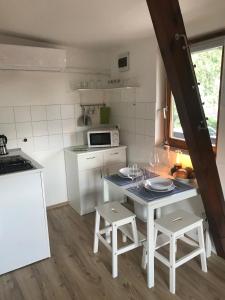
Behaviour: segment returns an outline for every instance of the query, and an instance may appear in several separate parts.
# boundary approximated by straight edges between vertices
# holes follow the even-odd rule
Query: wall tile
[[[63,134],[63,141],[64,147],[68,147],[76,145],[76,137],[75,133],[65,133],[67,134]]]
[[[89,143],[87,141],[87,134],[84,132],[77,132],[75,133],[76,137],[76,145],[81,145]]]
[[[71,133],[75,132],[76,127],[75,120],[73,119],[68,119],[66,120],[62,120],[63,132],[64,133]]]
[[[110,99],[109,100],[110,103],[116,103],[121,102],[121,90],[112,90]]]
[[[75,118],[75,109],[74,105],[61,105],[61,115],[62,119],[71,119]]]
[[[135,128],[135,132],[138,134],[144,135],[145,133],[145,120],[143,119],[136,119],[135,122],[136,120],[135,124],[136,122]]]
[[[7,149],[13,149],[18,148],[17,140],[15,139],[8,139],[7,145]]]
[[[144,134],[147,136],[155,137],[155,121],[153,120],[144,120]]]
[[[135,117],[136,105],[137,104],[131,103],[127,103],[127,117],[135,118],[133,117]]]
[[[80,100],[81,104],[90,104],[99,103],[103,103],[104,95],[104,91],[102,90],[91,90],[80,93]]]
[[[49,135],[56,134],[58,134],[62,133],[62,121],[60,120],[51,120],[53,121],[48,121],[48,129]]]
[[[155,120],[155,113],[156,115],[155,106],[156,106],[155,102],[148,102],[150,103],[146,103],[145,112],[145,119],[148,119]]]
[[[126,88],[128,89],[122,89],[121,92],[121,101],[124,102],[131,103],[135,103],[136,99],[136,93],[135,89],[131,88]]]
[[[17,139],[17,141],[18,147],[22,149],[22,151],[24,151],[26,153],[32,153],[34,150],[34,142],[32,137],[31,137],[27,139],[27,142],[24,142],[23,139]]]
[[[32,137],[33,133],[32,135],[32,126],[30,122],[26,122],[22,123],[18,123],[16,124],[17,138],[19,138]]]
[[[136,103],[136,118],[145,119],[150,119],[155,120],[155,103],[151,102],[147,103]]]
[[[14,116],[14,112],[13,107],[0,107],[0,123],[14,123],[15,119]]]
[[[46,107],[47,115],[47,120],[60,120],[61,118],[61,114],[60,105],[49,105]]]
[[[41,136],[48,135],[48,130],[47,121],[42,121],[38,122],[32,122],[33,134],[33,136]]]
[[[59,150],[63,148],[63,136],[61,135],[50,135],[49,138],[49,149],[57,149]]]
[[[135,133],[135,119],[133,118],[124,118],[122,119],[123,129],[126,130],[128,132]]]
[[[39,137],[34,137],[34,150],[37,151],[47,151],[49,147],[49,137],[47,136],[43,136]]]
[[[0,124],[0,134],[6,135],[5,136],[9,139],[15,139],[16,137],[16,133],[15,124]]]
[[[17,123],[20,122],[27,122],[31,121],[31,113],[30,106],[23,106],[19,107],[14,107],[15,119],[15,120]]]
[[[146,104],[144,103],[136,103],[136,118],[144,119],[146,115]]]
[[[46,120],[46,107],[42,105],[43,106],[34,105],[36,106],[31,106],[31,115],[32,121],[42,121]]]

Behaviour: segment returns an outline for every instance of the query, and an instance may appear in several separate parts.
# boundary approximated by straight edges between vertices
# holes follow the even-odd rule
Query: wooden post
[[[178,0],[146,0],[150,13],[167,74],[175,100],[178,113],[195,172],[208,220],[210,228],[218,255],[225,258],[225,209],[224,198],[214,155],[204,113],[195,74],[187,41],[186,33]]]

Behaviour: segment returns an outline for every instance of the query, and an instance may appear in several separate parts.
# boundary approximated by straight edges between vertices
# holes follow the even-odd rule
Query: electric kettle
[[[7,137],[4,135],[0,135],[0,155],[7,155],[8,153],[6,145],[7,143]]]

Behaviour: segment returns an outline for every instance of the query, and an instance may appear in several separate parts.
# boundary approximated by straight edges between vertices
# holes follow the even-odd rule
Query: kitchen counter
[[[8,158],[16,156],[20,156],[32,164],[33,169],[21,170],[11,173],[2,174],[0,177],[0,223],[1,238],[0,257],[4,258],[0,264],[0,275],[17,269],[50,257],[50,252],[45,198],[42,168],[38,163],[19,149],[9,150],[9,154],[0,157],[0,159]],[[21,163],[15,160],[10,162],[10,166],[2,164],[2,171],[14,170],[16,165]],[[25,167],[22,163],[20,166]]]
[[[19,156],[20,156],[26,160],[28,160],[31,164],[33,167],[33,169],[21,170],[14,172],[4,174],[0,174],[0,177],[5,176],[14,176],[19,174],[23,174],[24,172],[29,173],[33,173],[40,172],[43,170],[43,166],[42,166],[37,162],[29,156],[23,152],[20,148],[16,148],[16,149],[9,150],[7,155],[4,155],[0,156],[0,160],[8,157]]]
[[[122,149],[122,148],[126,149],[128,147],[124,145],[120,145],[116,147],[106,147],[90,148],[86,145],[80,145],[78,146],[73,146],[64,148],[64,151],[75,152],[75,153],[81,155],[79,154],[84,154],[100,152],[107,151],[111,149],[111,150]]]

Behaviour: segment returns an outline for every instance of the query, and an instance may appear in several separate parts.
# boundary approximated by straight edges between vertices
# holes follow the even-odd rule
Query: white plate
[[[175,185],[174,184],[170,187],[165,190],[164,188],[164,190],[160,190],[152,188],[151,186],[146,183],[145,183],[144,187],[146,187],[144,188],[150,191],[162,193],[169,192],[175,189]]]
[[[118,175],[122,176],[120,177],[130,178],[129,175],[129,168],[127,167],[120,169],[118,173]],[[135,178],[139,177],[143,175],[143,173],[141,169],[138,169],[135,175]]]
[[[148,180],[146,181],[147,185],[149,185],[152,189],[157,190],[161,190],[159,191],[163,190],[161,191],[167,190],[173,186],[174,185],[172,180],[171,179],[163,178],[156,178],[158,179],[151,181],[153,180]]]

